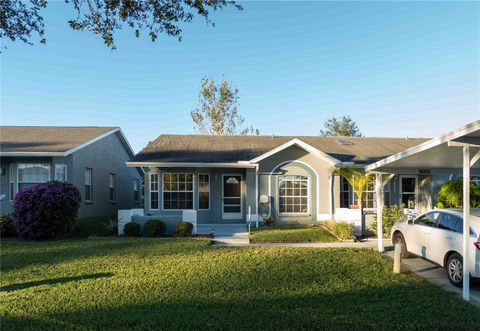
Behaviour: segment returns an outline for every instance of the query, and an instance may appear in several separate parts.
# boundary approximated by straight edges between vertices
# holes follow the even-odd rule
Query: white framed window
[[[153,210],[158,210],[159,208],[159,174],[154,173],[156,174],[150,174],[150,209]]]
[[[9,195],[10,201],[13,201],[14,199],[15,194],[14,187],[15,166],[16,165],[12,163],[10,164],[9,175]]]
[[[411,209],[415,209],[418,203],[417,198],[418,200],[418,180],[417,176],[400,176],[400,204],[403,204],[407,208]]]
[[[209,210],[210,208],[209,200],[210,194],[210,178],[209,174],[199,174],[198,177],[198,195],[199,202],[198,209],[201,210]]]
[[[109,196],[110,202],[114,202],[115,200],[115,174],[110,174],[109,179]]]
[[[163,210],[176,210],[193,209],[193,174],[189,173],[184,173],[180,174],[174,173],[163,173]]]
[[[140,184],[138,179],[134,179],[133,184],[133,196],[134,202],[138,202],[139,201],[140,193]]]
[[[93,173],[93,169],[89,168],[85,168],[85,201],[88,202],[92,202],[93,198],[93,189],[92,185]]]
[[[308,177],[291,175],[285,175],[283,176],[279,176],[278,183],[279,214],[306,214],[309,210],[309,181]]]
[[[17,169],[17,186],[18,184],[17,192],[23,188],[27,188],[33,186],[37,184],[46,182],[50,180],[50,164],[31,163],[33,164],[18,164]]]
[[[55,164],[55,175],[54,177],[56,181],[65,182],[67,181],[67,165],[65,164]]]
[[[350,185],[347,180],[343,177],[340,177],[340,208],[349,208],[350,204],[351,204],[350,193]]]
[[[371,209],[376,208],[376,195],[375,186],[373,181],[372,181],[368,183],[363,195],[363,208],[367,208]],[[358,196],[354,190],[354,204],[358,206]]]

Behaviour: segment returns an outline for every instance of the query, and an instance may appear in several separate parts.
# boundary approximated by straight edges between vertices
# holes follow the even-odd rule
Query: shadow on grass
[[[432,286],[416,286],[412,284],[399,284],[390,286],[315,295],[304,293],[289,294],[251,293],[247,296],[225,297],[202,295],[188,297],[183,295],[161,300],[149,297],[149,302],[118,305],[92,304],[90,308],[69,311],[17,316],[8,314],[2,317],[2,330],[34,329],[39,330],[68,329],[103,330],[203,329],[222,330],[243,330],[247,329],[268,330],[412,330],[449,330],[456,329],[460,326],[460,330],[477,330],[480,323],[480,315],[476,307],[464,302],[458,297]]]
[[[100,273],[81,275],[77,276],[63,277],[28,282],[9,285],[0,288],[0,292],[10,292],[29,288],[42,285],[53,285],[84,280],[112,277],[114,273],[108,272],[104,273]]]

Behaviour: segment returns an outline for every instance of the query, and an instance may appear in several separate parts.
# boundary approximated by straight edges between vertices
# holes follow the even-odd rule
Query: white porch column
[[[383,241],[383,208],[384,204],[383,183],[382,173],[376,173],[376,182],[375,189],[376,193],[377,221],[377,234],[378,252],[384,252]]]
[[[463,296],[464,300],[469,301],[470,296],[469,294],[470,290],[469,271],[469,248],[468,246],[470,234],[469,233],[470,224],[469,220],[470,214],[470,146],[466,144],[463,148],[463,255]]]
[[[334,179],[332,174],[330,174],[329,179],[329,208],[330,220],[332,220],[334,219],[333,206],[334,200],[333,202],[334,196],[333,198],[334,192]],[[317,211],[317,215],[319,213],[318,209]],[[319,194],[318,191],[317,194]],[[318,177],[317,180],[318,182]],[[317,186],[318,188],[318,185]],[[318,200],[318,197],[317,198]]]

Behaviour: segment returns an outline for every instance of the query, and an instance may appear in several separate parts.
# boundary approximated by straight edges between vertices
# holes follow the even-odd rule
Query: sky
[[[190,113],[197,105],[201,78],[208,75],[216,80],[227,79],[239,89],[240,102],[239,111],[248,124],[269,135],[318,135],[326,119],[332,116],[350,115],[365,136],[434,137],[480,118],[480,2],[240,2],[244,11],[228,8],[211,14],[216,27],[207,26],[203,18],[196,17],[192,23],[182,25],[183,41],[162,35],[154,44],[146,37],[139,39],[126,27],[115,35],[117,50],[113,51],[106,47],[99,36],[69,28],[67,21],[74,17],[73,6],[62,1],[49,1],[48,8],[42,11],[45,21],[47,43],[30,46],[19,42],[4,42],[1,57],[1,81],[0,120],[2,125],[25,125],[120,126],[136,152],[162,133],[195,133]]]

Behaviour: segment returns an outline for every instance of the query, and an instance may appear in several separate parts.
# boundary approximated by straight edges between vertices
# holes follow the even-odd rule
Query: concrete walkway
[[[213,243],[214,246],[249,246],[249,238],[246,226],[245,224],[202,224],[197,226],[197,233],[202,234],[212,234],[214,238]]]
[[[456,293],[462,297],[462,289],[451,285],[447,277],[446,271],[439,266],[429,262],[421,258],[415,257],[410,258],[402,260],[402,267],[403,267],[426,279],[428,281],[448,291]],[[470,297],[471,295],[471,301],[475,303],[480,304],[480,285],[476,284],[471,284]],[[393,251],[384,253],[386,256],[393,259]]]
[[[318,248],[364,248],[377,249],[377,241],[372,239],[366,241],[359,242],[347,241],[342,242],[320,243],[259,243],[257,244],[253,243],[249,246],[255,246],[278,247],[295,247]],[[390,244],[390,240],[384,240],[384,245]]]

